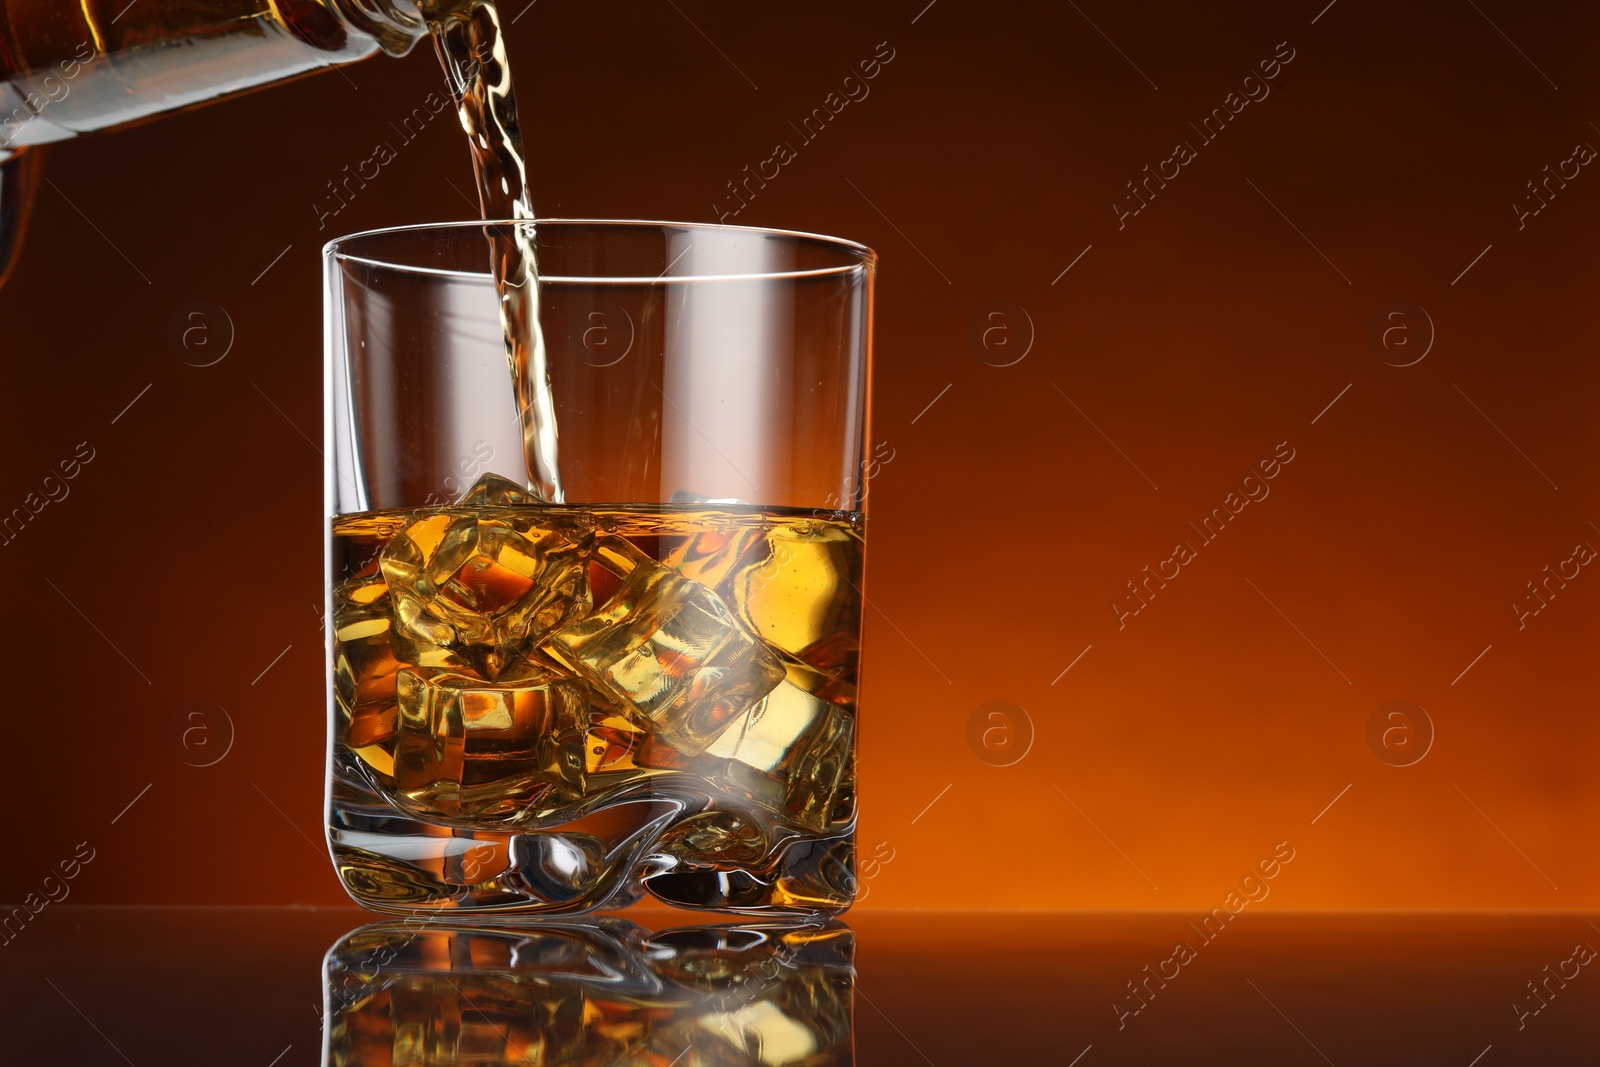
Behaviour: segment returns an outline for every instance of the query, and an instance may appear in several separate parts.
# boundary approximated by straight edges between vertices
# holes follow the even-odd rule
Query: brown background
[[[1281,841],[1296,850],[1261,907],[1580,909],[1600,905],[1593,630],[1600,615],[1600,579],[1585,570],[1519,632],[1512,599],[1597,531],[1592,290],[1600,181],[1587,167],[1520,231],[1511,205],[1540,170],[1599,140],[1592,8],[1492,2],[1166,5],[899,3],[594,5],[513,0],[506,13],[543,214],[708,219],[745,164],[755,165],[885,40],[896,58],[736,220],[853,236],[882,254],[874,437],[895,452],[873,486],[862,838],[866,905],[1209,909]],[[338,232],[469,215],[467,154],[447,116],[434,123],[320,233],[314,204],[442,80],[435,61],[423,54],[369,63],[143,127],[55,147],[22,266],[0,295],[6,379],[0,506],[9,511],[84,440],[96,451],[71,487],[6,547],[6,773],[11,824],[0,899],[20,899],[84,839],[97,855],[72,886],[74,903],[330,903],[342,898],[320,841],[323,762],[319,244]],[[1108,605],[1285,440],[1295,460],[1123,630]],[[1121,231],[1110,205],[1266,58],[1285,40],[1296,58]],[[1437,739],[1415,766],[1391,767],[1368,746],[1369,716],[1396,698],[1425,707]],[[1421,363],[1389,367],[1368,339],[1369,324],[1396,299],[1425,307],[1438,337]],[[1014,766],[992,767],[968,739],[975,709],[995,699],[1024,708],[1034,741]],[[196,300],[224,307],[237,339],[215,367],[186,366],[167,335]],[[225,707],[237,735],[221,763],[191,767],[177,738],[194,701]],[[971,339],[997,301],[1013,306],[999,355]]]

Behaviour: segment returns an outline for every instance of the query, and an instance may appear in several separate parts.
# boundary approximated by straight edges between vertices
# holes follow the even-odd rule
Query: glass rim
[[[811,232],[767,227],[643,219],[560,218],[535,218],[531,219],[463,220],[375,228],[332,238],[321,247],[324,261],[358,263],[401,273],[489,281],[491,273],[412,265],[347,252],[346,245],[367,239],[430,232],[443,233],[498,226],[613,227],[619,229],[673,228],[688,231],[724,232],[733,231],[763,236],[793,238],[831,249],[850,259],[835,266],[786,271],[758,271],[746,273],[690,274],[643,276],[587,276],[539,274],[539,284],[609,285],[622,284],[671,284],[691,282],[774,281],[849,274],[858,271],[875,272],[878,254],[867,245],[844,238]]]

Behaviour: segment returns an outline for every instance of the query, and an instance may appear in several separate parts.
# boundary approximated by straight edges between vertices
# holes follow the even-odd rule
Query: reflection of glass
[[[329,837],[341,880],[359,903],[392,914],[422,911],[522,915],[622,907],[647,893],[681,907],[754,912],[839,912],[854,899],[856,685],[861,619],[872,252],[845,241],[772,231],[672,224],[541,221],[418,227],[347,237],[326,248],[332,684]],[[508,374],[497,295],[484,268],[487,250],[513,229],[538,246],[540,315],[549,374]],[[546,407],[557,433],[525,438],[519,410]]]
[[[514,931],[444,926],[420,919],[369,925],[344,936],[325,958],[325,1067],[539,1064],[548,1067],[622,1064],[661,1067],[822,1067],[853,1064],[853,933],[840,922],[703,926],[651,931],[613,917],[587,923],[547,924]]]

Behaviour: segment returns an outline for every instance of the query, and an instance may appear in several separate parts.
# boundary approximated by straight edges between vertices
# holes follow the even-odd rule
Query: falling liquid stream
[[[511,75],[498,13],[491,0],[446,0],[423,9],[470,144],[482,214],[485,220],[530,220],[534,218]],[[558,461],[557,429],[550,385],[547,353],[539,322],[539,293],[532,224],[497,227],[490,233],[491,267],[499,302],[501,325],[520,418],[530,486],[550,503],[565,502]]]

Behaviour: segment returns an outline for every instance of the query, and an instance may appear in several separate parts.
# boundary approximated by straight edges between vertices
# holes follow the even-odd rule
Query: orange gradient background
[[[698,2],[627,7],[510,0],[506,11],[541,213],[714,221],[729,189],[886,41],[895,58],[734,220],[858,238],[880,252],[873,439],[894,452],[872,485],[862,742],[864,907],[1210,909],[1282,841],[1294,850],[1257,908],[1585,909],[1600,906],[1595,638],[1600,582],[1586,567],[1520,629],[1511,603],[1582,542],[1600,546],[1595,417],[1600,178],[1585,167],[1518,229],[1526,183],[1600,138],[1593,9],[1338,0],[1336,4],[985,5],[949,0],[763,8]],[[344,901],[322,844],[323,744],[320,244],[356,229],[468,217],[468,155],[448,115],[430,126],[319,232],[325,190],[443,81],[423,52],[317,77],[142,127],[53,146],[22,264],[0,295],[5,381],[0,512],[18,505],[83,441],[95,451],[70,487],[6,546],[6,764],[11,828],[0,899],[19,900],[85,839],[97,853],[73,884],[74,903],[317,904]],[[1397,698],[1426,708],[1436,739],[1416,765],[1391,767],[1368,746],[1368,718]],[[174,318],[198,299],[225,308],[237,337],[220,364],[189,367],[168,340]],[[1033,743],[1013,766],[991,766],[968,741],[974,711],[996,699],[1024,708]],[[1391,367],[1369,339],[1372,321],[1399,299],[1425,308],[1436,338],[1418,364]],[[206,769],[186,765],[174,729],[193,700],[225,707],[237,734],[225,759]],[[1190,531],[1283,441],[1295,457],[1210,545]],[[1283,42],[1295,56],[1211,144],[1191,130]],[[1110,604],[1182,540],[1199,554],[1122,627]],[[1198,155],[1120,227],[1112,204],[1183,139]],[[1012,348],[987,350],[973,339],[999,321]]]

